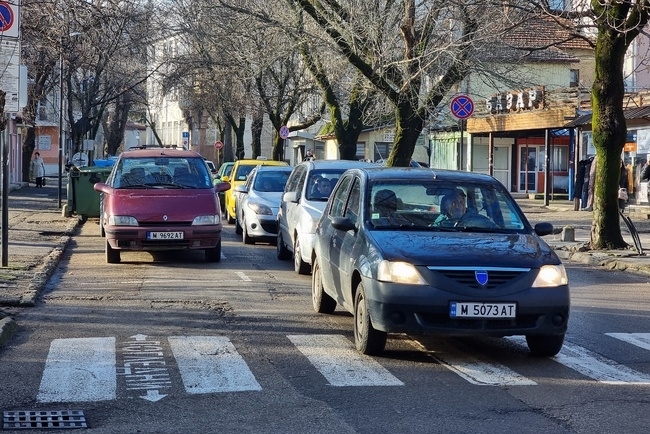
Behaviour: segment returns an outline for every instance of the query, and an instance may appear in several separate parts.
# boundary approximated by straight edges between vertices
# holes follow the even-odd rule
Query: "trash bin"
[[[100,193],[94,190],[93,185],[98,182],[105,182],[111,173],[112,167],[94,166],[80,168],[72,167],[69,172],[68,176],[67,195],[67,202],[65,215],[70,216],[75,212],[81,221],[85,221],[89,217],[99,217],[100,213]]]

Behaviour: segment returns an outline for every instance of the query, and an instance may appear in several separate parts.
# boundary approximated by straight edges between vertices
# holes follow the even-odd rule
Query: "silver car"
[[[277,219],[278,228],[277,245],[277,257],[282,260],[288,260],[294,257],[294,269],[299,274],[309,274],[311,270],[311,258],[316,226],[322,214],[330,194],[338,180],[345,171],[352,168],[375,167],[375,164],[362,161],[332,160],[315,160],[302,162],[294,168],[288,181],[281,201]]]
[[[235,233],[242,235],[244,244],[253,244],[256,240],[275,243],[277,235],[277,215],[280,202],[287,180],[292,172],[292,167],[286,166],[264,166],[260,165],[253,169],[247,178],[245,184],[235,187],[236,201],[236,210]]]

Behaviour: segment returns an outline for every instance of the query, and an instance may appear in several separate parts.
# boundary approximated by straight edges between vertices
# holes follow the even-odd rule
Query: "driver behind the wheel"
[[[464,191],[457,189],[450,193],[444,195],[441,200],[440,205],[441,214],[434,220],[434,225],[450,225],[460,221],[467,212],[466,197]]]

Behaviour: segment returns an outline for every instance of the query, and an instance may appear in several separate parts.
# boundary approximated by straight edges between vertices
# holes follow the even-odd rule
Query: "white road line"
[[[620,340],[631,344],[646,350],[650,350],[650,333],[605,333],[606,335]]]
[[[252,280],[244,273],[239,271],[234,274],[237,274],[239,276],[242,281],[251,282]]]
[[[57,339],[52,341],[40,385],[37,402],[77,402],[111,400],[116,398],[116,364],[115,337],[106,337],[104,338],[87,338]]]
[[[458,348],[445,340],[439,339],[435,345],[435,352],[430,351],[430,355],[440,363],[469,382],[476,385],[499,386],[523,386],[536,385],[537,383],[530,379],[515,372],[505,366],[492,361],[478,358],[471,353]]]
[[[287,335],[288,339],[298,348],[321,373],[332,386],[400,386],[405,385],[373,359],[357,352],[350,341],[342,335]]]
[[[233,344],[226,337],[208,336],[176,336],[168,338],[173,354],[177,362],[183,383],[187,392],[193,394],[242,391],[260,391],[261,387],[243,359],[237,352]]]
[[[639,384],[650,385],[650,376],[646,374],[636,371],[626,366],[596,354],[580,346],[565,342],[562,349],[559,354],[555,356],[555,360],[593,379],[606,384]]]

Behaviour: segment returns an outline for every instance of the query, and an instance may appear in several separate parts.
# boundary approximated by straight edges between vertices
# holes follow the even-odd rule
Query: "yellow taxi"
[[[231,183],[231,188],[225,193],[225,206],[228,223],[234,223],[236,218],[236,198],[235,187],[244,184],[248,175],[256,166],[263,165],[284,166],[288,166],[287,162],[281,161],[269,160],[263,157],[259,157],[256,159],[244,159],[236,161],[229,176],[222,176],[221,181]]]

